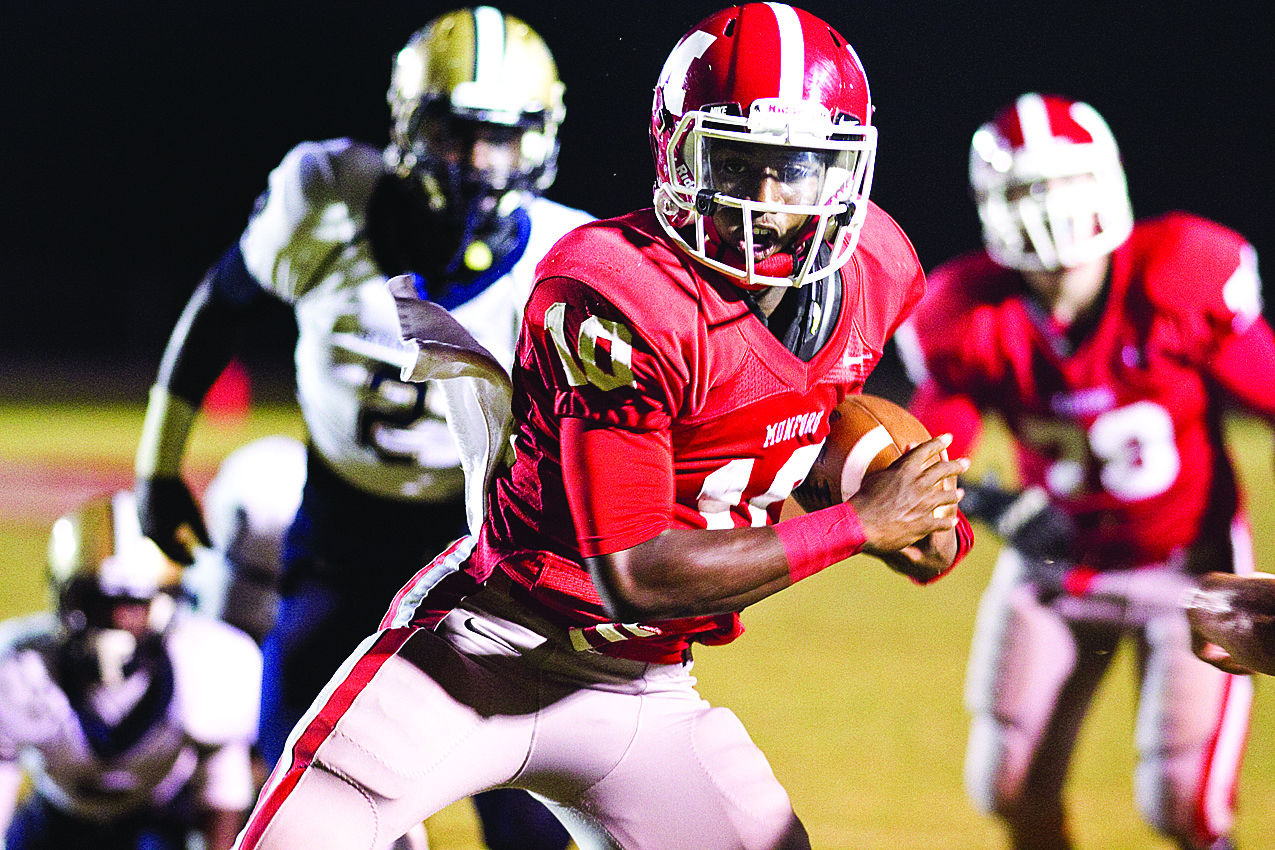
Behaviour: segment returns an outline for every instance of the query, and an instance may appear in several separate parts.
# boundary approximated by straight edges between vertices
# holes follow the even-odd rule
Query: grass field
[[[995,539],[983,532],[974,553],[952,575],[930,588],[917,588],[868,558],[854,558],[744,612],[748,633],[729,647],[700,649],[696,669],[704,696],[734,709],[771,760],[818,847],[869,850],[990,850],[1003,846],[997,829],[969,807],[959,777],[967,727],[960,692],[975,606],[996,551]],[[130,461],[141,420],[140,406],[0,406],[0,616],[34,610],[44,605],[43,553],[49,522],[84,497],[130,481]],[[1132,671],[1126,651],[1117,663],[1084,730],[1068,791],[1079,847],[1112,850],[1169,848],[1137,820],[1132,803]],[[1270,678],[1260,682],[1240,795],[1238,846],[1247,850],[1275,847],[1275,697]],[[222,456],[236,446],[266,433],[302,433],[292,409],[257,408],[247,419],[200,422],[189,454],[188,471],[193,483],[205,482]],[[1271,498],[1271,443],[1267,431],[1241,421],[1232,425],[1233,444],[1251,495],[1259,564],[1275,565],[1275,502]],[[479,846],[468,803],[460,803],[430,819],[433,850],[467,850]],[[1004,467],[1001,441],[992,438],[978,465]]]

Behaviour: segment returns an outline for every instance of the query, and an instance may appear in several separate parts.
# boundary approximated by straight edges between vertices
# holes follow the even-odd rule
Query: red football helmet
[[[1133,217],[1124,173],[1115,139],[1102,117],[1090,105],[1056,96],[1030,93],[1021,96],[975,132],[971,145],[970,178],[988,253],[1000,265],[1025,271],[1051,271],[1076,266],[1110,253],[1127,239],[1132,229]]]
[[[830,277],[851,258],[865,216],[875,157],[876,129],[870,125],[872,109],[866,74],[851,45],[827,23],[806,12],[781,3],[753,3],[725,9],[705,19],[680,40],[667,59],[655,88],[650,134],[657,175],[654,196],[656,213],[668,234],[698,261],[740,280],[746,286],[800,285]],[[714,156],[740,148],[789,159],[782,167],[806,180],[800,196],[765,202],[733,189],[713,168]],[[785,213],[809,217],[793,252],[754,260],[754,215]],[[723,207],[741,210],[743,251],[723,245],[712,222],[712,212]]]

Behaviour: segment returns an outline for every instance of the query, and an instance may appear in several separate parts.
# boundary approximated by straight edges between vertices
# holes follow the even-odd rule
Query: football
[[[925,426],[906,409],[880,396],[863,394],[848,396],[830,415],[830,430],[823,448],[803,482],[795,488],[783,511],[785,516],[814,510],[843,502],[857,491],[865,474],[885,468],[909,449],[932,438]],[[945,486],[954,486],[954,482],[945,481]]]

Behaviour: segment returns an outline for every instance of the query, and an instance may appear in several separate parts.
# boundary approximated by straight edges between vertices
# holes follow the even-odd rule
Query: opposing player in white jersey
[[[197,549],[193,565],[183,572],[182,583],[197,610],[236,626],[261,644],[272,628],[278,615],[280,574],[284,540],[298,510],[306,477],[306,446],[295,438],[276,434],[250,441],[225,457],[203,494],[203,516],[212,546]]]
[[[93,499],[53,524],[48,564],[57,612],[16,618],[0,625],[0,833],[8,850],[58,850],[93,847],[102,850],[185,850],[190,833],[200,833],[208,850],[229,848],[256,792],[249,769],[249,748],[256,732],[261,663],[258,647],[242,632],[177,605],[180,569],[139,531],[132,495],[123,492]],[[23,775],[30,781],[31,793],[18,798]]]
[[[198,286],[169,342],[151,398],[137,459],[137,487],[142,527],[174,559],[190,562],[193,540],[207,539],[197,506],[179,472],[186,439],[204,394],[234,352],[237,327],[271,296],[293,304],[300,332],[295,353],[298,396],[309,433],[307,477],[300,509],[285,541],[279,620],[263,646],[266,667],[260,745],[268,760],[278,759],[286,734],[353,645],[378,623],[385,601],[434,553],[466,530],[460,462],[433,387],[399,380],[405,355],[386,278],[412,272],[418,296],[441,305],[508,367],[535,264],[558,237],[591,217],[538,196],[554,181],[564,90],[548,47],[528,25],[487,6],[444,13],[414,35],[395,60],[389,94],[393,139],[385,151],[346,138],[299,144],[279,164],[244,233]],[[503,832],[525,849],[539,827],[517,815],[493,818],[479,804],[489,845],[506,847]],[[566,835],[549,822],[547,847],[564,847]],[[548,817],[537,806],[526,818]]]

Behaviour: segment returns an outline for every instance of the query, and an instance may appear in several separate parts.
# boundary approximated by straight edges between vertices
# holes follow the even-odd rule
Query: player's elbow
[[[670,601],[660,588],[643,580],[639,571],[635,570],[627,551],[585,559],[586,563],[607,615],[613,622],[624,623],[643,622],[672,616]]]

